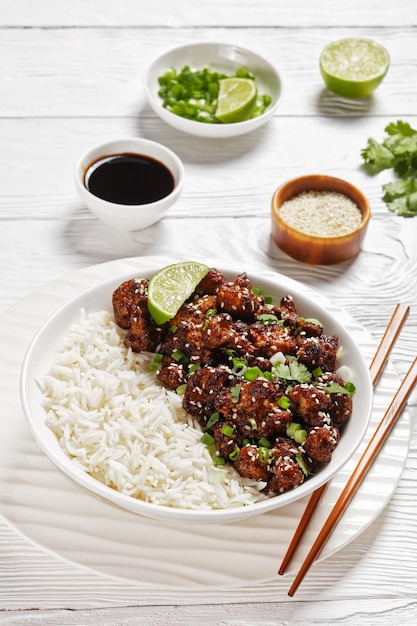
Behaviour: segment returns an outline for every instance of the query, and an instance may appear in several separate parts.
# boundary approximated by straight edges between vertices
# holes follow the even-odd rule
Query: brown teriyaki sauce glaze
[[[123,205],[140,205],[155,202],[167,196],[173,191],[175,184],[173,175],[167,167],[157,160],[147,156],[133,153],[123,153],[102,157],[89,165],[84,176],[84,185],[94,195],[104,200]]]

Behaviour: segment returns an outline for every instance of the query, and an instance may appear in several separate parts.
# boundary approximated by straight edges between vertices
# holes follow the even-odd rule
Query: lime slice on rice
[[[184,302],[193,292],[199,283],[209,271],[209,267],[201,263],[190,261],[186,261],[164,267],[152,276],[148,284],[148,309],[154,322],[159,325],[168,321],[174,317]]]
[[[234,123],[248,120],[255,106],[257,95],[256,85],[254,80],[246,78],[230,77],[219,81],[219,91],[217,108],[214,116],[222,123]]]
[[[325,83],[328,89],[339,95],[350,98],[360,98],[368,96],[378,87],[388,70],[390,61],[388,52],[383,46],[369,39],[355,38],[347,38],[330,43],[324,48],[320,56],[320,69]]]

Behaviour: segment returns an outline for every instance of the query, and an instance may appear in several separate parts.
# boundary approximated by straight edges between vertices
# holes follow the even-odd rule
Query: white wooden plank
[[[414,29],[408,25],[401,29],[391,26],[387,28],[364,27],[360,34],[379,40],[391,53],[391,66],[383,82],[372,97],[360,100],[347,100],[334,95],[325,88],[319,69],[319,56],[322,49],[331,40],[358,34],[356,29],[337,27],[330,32],[324,28],[277,29],[272,27],[261,29],[221,28],[191,29],[177,28],[168,34],[162,29],[87,29],[7,29],[2,31],[0,41],[0,73],[2,77],[2,88],[0,92],[0,117],[60,117],[73,116],[96,117],[133,117],[142,126],[154,115],[146,101],[143,85],[144,72],[153,59],[168,47],[201,40],[225,41],[246,46],[265,56],[279,71],[283,87],[280,104],[275,115],[346,117],[393,115],[399,116],[414,115],[417,92],[417,82],[411,78],[416,75],[417,49]]]
[[[120,0],[116,3],[101,3],[99,9],[95,0],[76,0],[69,3],[65,0],[42,0],[42,11],[38,4],[21,0],[3,0],[0,6],[0,25],[11,26],[133,26],[141,27],[154,26],[177,27],[187,25],[202,27],[222,24],[231,28],[242,26],[272,25],[278,29],[283,27],[316,26],[324,27],[339,26],[360,28],[377,25],[386,26],[402,26],[416,23],[416,10],[414,0],[398,0],[394,3],[385,1],[379,2],[377,8],[373,2],[365,3],[361,0],[352,0],[347,3],[337,0],[329,4],[328,0],[316,0],[310,3],[303,0],[293,0],[289,2],[282,0],[259,0],[255,2],[245,2],[243,6],[241,0],[228,0],[227,6],[223,0],[212,0],[211,2],[197,3],[193,0],[183,0],[177,3],[169,3],[165,0],[154,0],[150,3],[139,0]]]

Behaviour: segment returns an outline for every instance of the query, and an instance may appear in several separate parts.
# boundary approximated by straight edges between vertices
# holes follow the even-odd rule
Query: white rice
[[[72,326],[63,339],[60,349],[49,372],[40,382],[43,393],[48,425],[56,435],[63,450],[78,466],[108,486],[126,495],[159,505],[187,509],[217,509],[247,505],[267,498],[261,491],[266,484],[243,478],[229,465],[215,467],[207,448],[200,440],[202,434],[198,424],[183,410],[181,397],[163,387],[149,368],[154,355],[147,353],[135,353],[123,345],[125,332],[116,325],[112,314],[105,310],[87,315],[82,311],[80,322]]]

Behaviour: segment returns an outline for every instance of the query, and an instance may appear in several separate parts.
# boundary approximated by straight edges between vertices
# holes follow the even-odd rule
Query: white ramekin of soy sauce
[[[184,179],[184,167],[182,162],[173,151],[161,144],[142,138],[121,138],[92,147],[82,154],[76,163],[74,172],[76,189],[80,197],[94,215],[111,228],[127,231],[142,230],[158,222],[178,199],[182,191]]]

